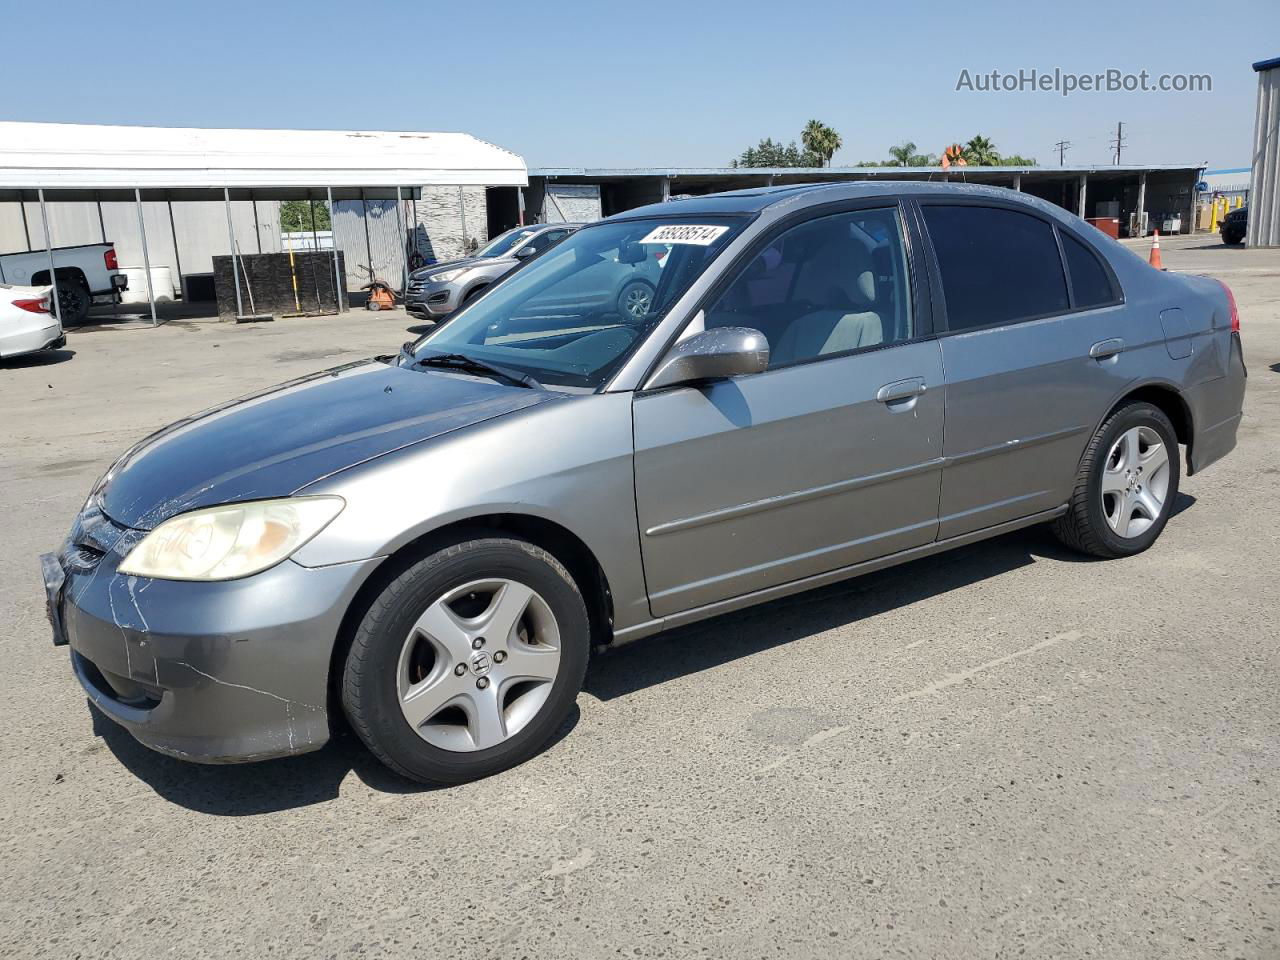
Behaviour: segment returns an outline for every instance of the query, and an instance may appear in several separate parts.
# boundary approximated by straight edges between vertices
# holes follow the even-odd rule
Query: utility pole
[[[1123,131],[1123,122],[1118,122],[1116,134],[1112,144],[1114,153],[1113,162],[1115,165],[1119,165],[1121,157],[1122,150],[1125,145]]]
[[[1054,148],[1059,152],[1059,162],[1060,166],[1063,166],[1065,161],[1065,151],[1071,147],[1071,141],[1061,140],[1054,144]]]

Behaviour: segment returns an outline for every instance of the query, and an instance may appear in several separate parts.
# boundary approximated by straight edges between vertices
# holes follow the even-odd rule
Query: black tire
[[[590,650],[590,630],[586,607],[577,585],[562,564],[546,551],[522,539],[475,539],[445,547],[409,566],[385,587],[359,625],[345,663],[342,684],[342,706],[356,734],[385,765],[405,777],[430,784],[455,784],[485,777],[514,766],[534,756],[556,732],[571,711],[583,681]],[[555,617],[560,635],[560,667],[545,702],[524,728],[492,748],[462,752],[442,749],[419,736],[402,714],[397,683],[401,650],[413,624],[427,607],[452,588],[486,577],[505,577],[530,586],[545,600]]]
[[[1110,559],[1135,555],[1149,548],[1159,536],[1168,520],[1178,493],[1180,476],[1180,452],[1173,425],[1163,411],[1149,403],[1137,402],[1121,407],[1103,423],[1090,442],[1081,460],[1078,475],[1067,513],[1053,523],[1054,534],[1066,545],[1085,554]],[[1133,427],[1148,427],[1157,433],[1168,451],[1169,477],[1167,490],[1160,516],[1142,533],[1133,537],[1120,537],[1109,525],[1103,512],[1102,481],[1108,455],[1119,437]]]
[[[58,280],[57,285],[58,306],[61,312],[61,320],[63,324],[77,324],[83,321],[87,315],[91,306],[91,297],[87,290],[79,282],[72,280]]]

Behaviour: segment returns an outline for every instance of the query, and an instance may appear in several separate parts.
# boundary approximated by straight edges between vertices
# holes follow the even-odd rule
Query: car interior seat
[[[886,337],[883,319],[877,311],[877,288],[875,267],[871,251],[849,235],[847,227],[841,226],[819,238],[818,247],[802,266],[792,298],[819,307],[793,321],[780,335],[770,366],[784,365],[808,358],[883,343]]]

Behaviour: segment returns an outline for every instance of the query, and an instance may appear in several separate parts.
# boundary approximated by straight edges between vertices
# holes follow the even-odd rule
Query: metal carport
[[[331,214],[334,199],[387,198],[414,197],[421,186],[527,186],[527,170],[522,157],[465,133],[365,131],[171,128],[0,121],[0,201],[39,202],[52,283],[57,282],[45,200],[133,201],[137,207],[152,324],[157,321],[142,200],[221,200],[226,206],[233,273],[238,259],[231,217],[231,200],[311,200],[313,192],[323,191]],[[55,312],[61,322],[61,310],[54,295]],[[334,251],[335,283],[338,258]]]

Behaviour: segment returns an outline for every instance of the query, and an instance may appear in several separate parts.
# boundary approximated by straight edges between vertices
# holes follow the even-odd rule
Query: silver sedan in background
[[[591,651],[1034,524],[1048,523],[1065,543],[1096,558],[1121,559],[1151,548],[1176,508],[1181,471],[1200,472],[1234,449],[1245,387],[1239,316],[1229,289],[1212,279],[1161,272],[1063,209],[1026,195],[989,187],[906,182],[799,186],[745,191],[646,207],[579,229],[400,353],[341,366],[179,421],[128,450],[94,486],[63,547],[42,559],[52,634],[93,703],[151,748],[194,761],[241,761],[317,749],[344,718],[376,756],[408,778],[451,784],[509,768],[544,748],[573,708]],[[650,288],[644,309],[603,290]]]

